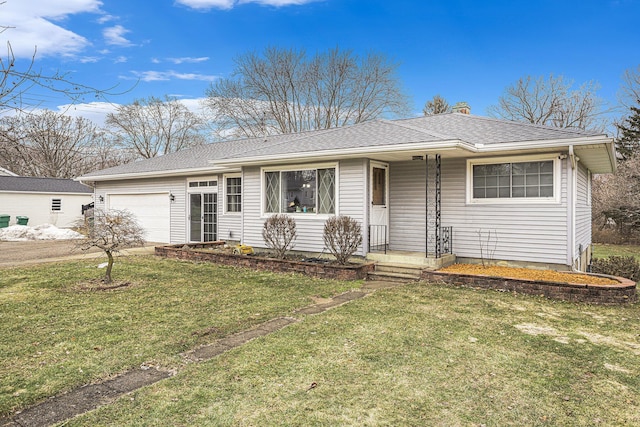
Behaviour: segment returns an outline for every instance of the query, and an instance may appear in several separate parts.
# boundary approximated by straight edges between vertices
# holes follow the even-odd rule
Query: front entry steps
[[[374,281],[383,281],[405,283],[419,281],[421,277],[422,267],[420,266],[407,264],[378,262],[375,266],[375,270],[367,274],[367,280]]]

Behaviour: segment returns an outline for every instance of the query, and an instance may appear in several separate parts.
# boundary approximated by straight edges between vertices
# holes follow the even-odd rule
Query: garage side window
[[[241,190],[242,187],[241,182],[241,177],[227,177],[226,180],[226,212],[233,213],[241,212],[242,199]]]
[[[51,201],[51,211],[58,212],[62,210],[61,208],[62,206],[62,200],[59,198],[53,198]]]

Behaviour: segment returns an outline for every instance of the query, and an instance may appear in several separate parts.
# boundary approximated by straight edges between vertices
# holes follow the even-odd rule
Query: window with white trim
[[[226,183],[225,187],[226,207],[226,212],[231,213],[237,213],[241,212],[242,200],[241,190],[242,188],[242,180],[240,176],[230,176],[225,178]]]
[[[504,201],[555,201],[558,195],[557,161],[548,157],[540,160],[533,158],[528,161],[504,161],[500,159],[494,162],[480,161],[470,161],[468,170],[471,176],[469,180],[469,201]]]
[[[190,181],[188,184],[189,188],[208,187],[216,187],[217,185],[217,181],[215,180],[206,180],[204,181]]]
[[[59,212],[61,211],[62,201],[60,198],[55,198],[51,199],[51,211],[55,212]]]
[[[335,214],[336,198],[336,170],[334,166],[329,168],[310,168],[290,170],[268,171],[264,172],[264,213],[293,213],[310,214],[314,213],[325,214]]]

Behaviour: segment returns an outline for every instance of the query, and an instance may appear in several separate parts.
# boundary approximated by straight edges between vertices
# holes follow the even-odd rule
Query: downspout
[[[572,271],[577,271],[575,264],[576,232],[576,224],[577,212],[576,208],[577,200],[577,170],[579,158],[575,154],[573,145],[569,145],[569,159],[571,168],[570,169],[571,174],[570,179],[571,179],[570,202],[571,203],[570,210],[570,223],[571,223],[569,231],[571,235],[569,240],[571,245],[569,253],[570,253],[570,267]]]
[[[240,223],[240,233],[239,240],[240,244],[245,244],[244,222],[245,224],[245,199],[246,195],[245,188],[245,169],[243,166],[241,169],[241,205],[240,210],[241,208]],[[262,188],[261,186],[260,197],[262,197]]]

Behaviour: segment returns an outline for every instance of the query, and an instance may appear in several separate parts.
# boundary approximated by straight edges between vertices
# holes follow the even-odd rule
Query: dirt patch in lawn
[[[550,270],[538,270],[523,268],[496,266],[486,266],[470,264],[453,264],[453,265],[440,269],[441,272],[499,277],[540,281],[547,282],[554,282],[580,284],[607,285],[620,285],[618,281],[604,277],[600,277],[586,274],[561,272]]]

